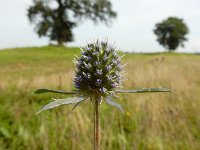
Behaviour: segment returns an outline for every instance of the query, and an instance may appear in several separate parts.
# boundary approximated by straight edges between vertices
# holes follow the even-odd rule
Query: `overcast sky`
[[[185,43],[185,48],[179,48],[178,51],[187,52],[200,52],[200,0],[153,0],[149,1],[145,0],[112,0],[114,10],[117,11],[118,15],[117,19],[113,21],[113,24],[109,27],[102,24],[95,25],[90,21],[83,21],[73,30],[74,36],[75,41],[67,45],[74,46],[84,46],[87,42],[97,38],[102,39],[108,38],[109,41],[114,44],[119,48],[124,51],[134,51],[141,52],[164,51],[164,48],[157,43],[155,35],[152,31],[154,28],[155,24],[170,16],[174,16],[182,18],[188,26],[190,30],[188,37],[189,41]],[[38,38],[37,34],[34,31],[34,26],[30,24],[27,18],[27,8],[31,5],[32,0],[0,0],[0,49],[16,47],[33,46],[47,45],[49,42],[48,38]]]

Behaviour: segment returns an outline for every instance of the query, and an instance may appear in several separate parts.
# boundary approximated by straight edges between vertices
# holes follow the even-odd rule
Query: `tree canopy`
[[[189,30],[187,26],[183,21],[184,20],[174,17],[169,17],[169,18],[161,22],[156,24],[156,26],[154,30],[154,32],[157,36],[157,41],[158,41],[160,45],[162,45],[170,51],[174,51],[175,50],[180,46],[184,46],[183,42],[187,41],[186,35],[188,34]]]
[[[36,27],[35,29],[40,38],[42,36],[47,36],[53,41],[57,41],[60,45],[64,43],[65,42],[69,42],[73,41],[73,35],[72,30],[78,23],[79,22],[84,19],[89,19],[93,21],[95,23],[102,22],[106,24],[109,24],[116,16],[116,12],[112,10],[112,5],[110,1],[108,0],[33,0],[33,5],[28,8],[28,17],[30,21],[30,22],[35,23]]]

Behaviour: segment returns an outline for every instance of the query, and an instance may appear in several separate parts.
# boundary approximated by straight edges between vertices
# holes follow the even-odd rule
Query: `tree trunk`
[[[63,46],[64,42],[62,40],[58,40],[57,42],[59,46]]]

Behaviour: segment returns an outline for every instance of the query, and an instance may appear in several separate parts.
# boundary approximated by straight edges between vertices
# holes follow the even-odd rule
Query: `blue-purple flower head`
[[[82,54],[80,57],[75,60],[76,68],[76,72],[75,76],[74,81],[75,88],[83,92],[97,92],[102,95],[114,91],[117,87],[121,86],[121,68],[122,70],[121,62],[121,58],[118,54],[115,47],[113,47],[106,42],[108,41],[102,41],[104,42],[95,41],[97,42],[90,43],[84,48],[82,50]]]

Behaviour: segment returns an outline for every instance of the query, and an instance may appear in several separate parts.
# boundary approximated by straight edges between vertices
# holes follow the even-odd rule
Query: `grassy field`
[[[126,79],[123,83],[125,89],[136,89],[146,87],[165,87],[172,89],[173,93],[135,94],[121,94],[119,99],[115,100],[124,107],[125,113],[123,117],[119,111],[112,107],[107,106],[105,102],[102,103],[101,110],[101,150],[200,150],[200,59],[200,55],[164,53],[165,54],[126,54],[122,62],[127,64],[125,69],[126,73]],[[33,95],[32,92],[37,89],[46,87],[54,89],[72,89],[73,85],[74,65],[72,61],[74,56],[80,54],[79,48],[49,47],[44,47],[38,48],[34,47],[32,48],[20,48],[0,51],[0,150],[92,150],[93,128],[92,107],[89,101],[85,102],[73,112],[71,110],[73,106],[67,106],[59,107],[53,110],[46,111],[36,116],[35,113],[45,104],[51,101],[51,98],[63,98],[64,95],[51,94]]]

